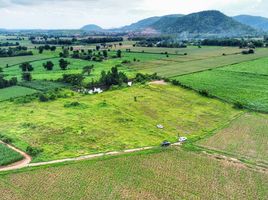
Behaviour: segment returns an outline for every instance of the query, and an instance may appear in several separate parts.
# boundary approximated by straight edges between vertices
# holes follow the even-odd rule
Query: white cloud
[[[229,15],[246,14],[263,15],[268,17],[268,13],[265,12],[268,8],[268,0],[193,0],[127,0],[46,0],[0,0],[0,27],[13,28],[79,28],[84,25],[93,23],[98,24],[104,27],[116,27],[131,23],[143,18],[152,16],[179,13],[186,14],[203,10],[214,9],[220,10]]]

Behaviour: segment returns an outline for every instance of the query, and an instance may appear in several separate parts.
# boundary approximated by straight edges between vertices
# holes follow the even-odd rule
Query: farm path
[[[32,159],[31,156],[30,156],[26,153],[22,151],[11,145],[5,143],[1,141],[0,142],[0,143],[4,144],[11,149],[17,152],[23,156],[23,159],[17,162],[11,164],[7,166],[0,167],[0,172],[3,171],[7,171],[14,170],[22,168],[26,166],[30,163]]]
[[[34,163],[30,163],[31,161],[31,157],[24,152],[10,145],[6,144],[8,147],[21,154],[24,158],[24,159],[20,161],[7,166],[0,167],[0,172],[7,171],[16,170],[28,167],[32,167],[43,166],[52,164],[68,162],[75,161],[87,160],[91,159],[105,156],[109,156],[125,154],[142,151],[151,149],[156,148],[153,146],[149,147],[145,147],[133,149],[126,149],[128,150],[110,152],[95,154],[87,155],[74,158],[70,158],[55,160],[51,161]],[[177,146],[182,144],[180,143],[175,143],[171,145],[173,146]]]

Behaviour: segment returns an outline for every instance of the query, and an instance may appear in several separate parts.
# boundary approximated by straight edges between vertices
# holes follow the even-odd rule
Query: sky
[[[127,25],[137,21],[148,17],[165,15],[168,14],[187,14],[204,10],[219,10],[228,15],[233,16],[241,14],[247,14],[268,17],[268,0],[0,0],[0,28],[17,29],[31,29],[35,28],[50,29],[76,29],[88,24],[97,24],[104,28],[112,28]]]

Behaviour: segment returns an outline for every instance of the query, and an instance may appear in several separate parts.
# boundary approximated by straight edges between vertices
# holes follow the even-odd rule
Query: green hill
[[[240,23],[218,11],[204,11],[202,12],[195,13],[180,17],[174,18],[171,20],[167,18],[166,20],[160,20],[152,25],[152,28],[156,29],[158,32],[165,33],[173,34],[186,32],[192,34],[215,34],[227,36],[238,35],[252,34],[256,33],[256,30],[246,25]]]
[[[266,18],[258,16],[242,15],[237,16],[233,17],[235,20],[243,24],[253,27],[253,28],[265,31],[268,31],[268,18]]]

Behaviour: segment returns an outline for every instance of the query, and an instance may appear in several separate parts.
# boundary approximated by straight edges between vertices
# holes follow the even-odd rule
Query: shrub
[[[201,90],[197,92],[202,96],[209,97],[210,96],[208,91],[206,90]]]
[[[39,97],[39,101],[42,102],[48,102],[49,100],[49,98],[44,94],[40,94]]]
[[[243,103],[239,102],[235,102],[234,104],[234,108],[239,109],[244,109],[245,107]]]
[[[0,140],[3,142],[8,144],[12,143],[12,139],[7,136],[0,134]]]
[[[26,150],[27,154],[29,154],[29,155],[34,157],[43,152],[43,149],[36,147],[34,147],[28,146]]]

